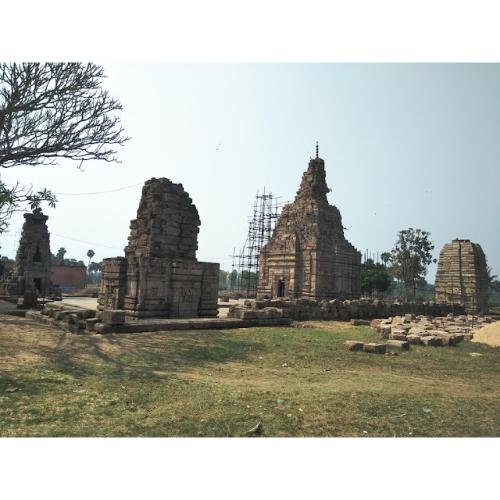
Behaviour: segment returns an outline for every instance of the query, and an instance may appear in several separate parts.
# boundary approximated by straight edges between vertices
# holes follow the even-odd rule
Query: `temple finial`
[[[316,142],[316,159],[320,158],[319,157],[319,145],[317,140]]]

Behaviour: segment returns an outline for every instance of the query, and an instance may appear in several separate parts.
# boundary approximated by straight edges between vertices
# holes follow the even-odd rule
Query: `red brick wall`
[[[51,269],[51,284],[58,285],[63,288],[84,288],[86,279],[86,267],[73,267],[61,265],[53,265]]]

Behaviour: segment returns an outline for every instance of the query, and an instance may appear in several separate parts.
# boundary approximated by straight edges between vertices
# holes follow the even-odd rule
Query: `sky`
[[[166,177],[183,185],[196,205],[201,219],[198,260],[220,262],[222,269],[231,270],[233,248],[243,245],[256,193],[265,187],[286,202],[293,199],[309,160],[315,153],[316,140],[325,163],[330,202],[340,209],[347,239],[361,251],[380,252],[392,249],[400,230],[412,227],[430,231],[436,259],[443,245],[455,238],[469,239],[481,245],[495,274],[500,274],[499,199],[500,171],[500,65],[496,64],[103,64],[107,77],[102,85],[124,105],[120,117],[130,141],[118,150],[121,163],[88,162],[80,171],[75,163],[64,161],[58,166],[16,167],[1,172],[1,180],[48,188],[59,195],[56,209],[46,208],[53,254],[62,246],[67,250],[66,257],[85,260],[89,247],[96,252],[94,260],[121,255],[128,239],[130,219],[135,218],[143,182],[152,177]],[[1,254],[14,257],[23,220],[21,214],[13,216],[8,233],[0,237]],[[436,265],[430,267],[427,280],[434,281]],[[84,194],[121,189],[99,194]]]

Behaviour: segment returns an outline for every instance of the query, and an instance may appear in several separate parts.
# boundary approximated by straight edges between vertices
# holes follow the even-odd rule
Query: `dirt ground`
[[[478,330],[474,335],[473,342],[478,342],[487,344],[493,347],[500,347],[500,321],[496,321]]]

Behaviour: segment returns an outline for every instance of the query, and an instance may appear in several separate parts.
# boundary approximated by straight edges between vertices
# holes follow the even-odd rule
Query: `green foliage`
[[[21,186],[17,183],[13,186],[9,186],[0,180],[0,234],[6,230],[8,226],[8,221],[14,212],[22,211],[26,210],[26,204],[32,210],[40,208],[43,202],[47,202],[48,207],[55,208],[57,200],[56,196],[51,191],[44,189],[35,192],[32,187]]]
[[[407,299],[415,300],[419,280],[425,279],[428,265],[433,262],[432,253],[434,246],[430,240],[430,233],[419,229],[410,228],[399,232],[397,241],[389,256],[383,254],[389,263],[392,275],[404,284]]]
[[[100,262],[96,262],[92,261],[93,262],[90,262],[87,268],[87,277],[88,283],[93,284],[97,284],[100,282],[102,271],[102,266]]]
[[[229,278],[230,273],[221,269],[220,271],[219,269],[219,290],[228,290]]]
[[[386,292],[390,287],[392,279],[386,265],[379,263],[375,263],[372,259],[368,259],[361,265],[361,289],[362,293],[371,295],[375,292]]]

